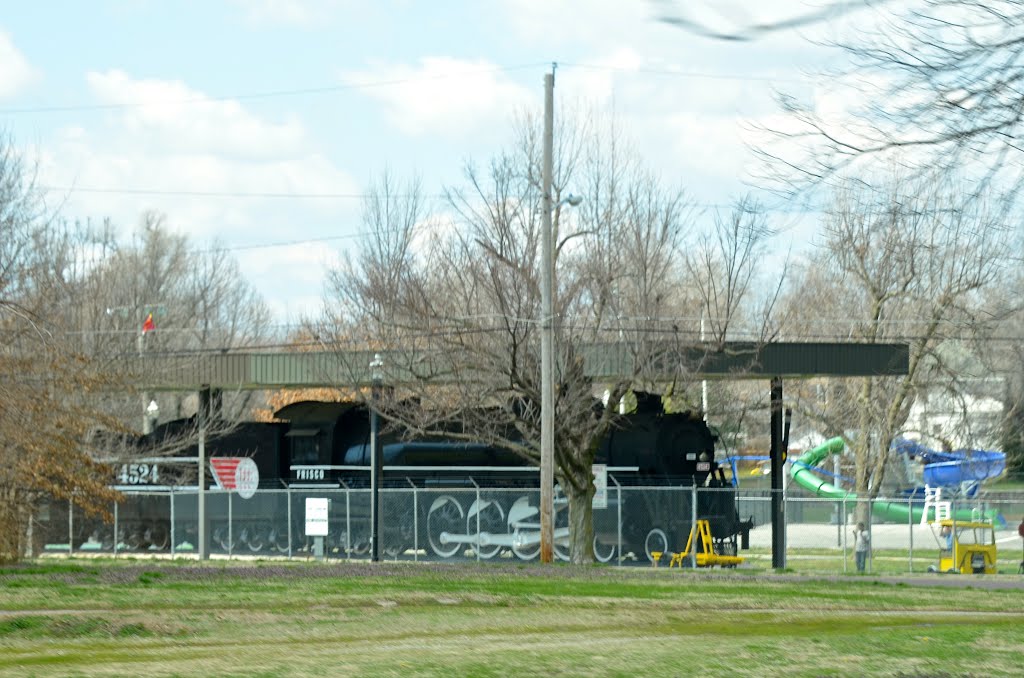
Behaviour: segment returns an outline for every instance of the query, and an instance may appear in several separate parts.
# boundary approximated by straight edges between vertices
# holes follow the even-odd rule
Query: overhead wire
[[[489,68],[477,68],[434,74],[420,74],[416,76],[364,82],[354,82],[298,88],[227,94],[197,96],[175,99],[94,104],[61,104],[12,108],[0,108],[0,115],[16,115],[123,110],[153,106],[204,104],[214,102],[245,101],[315,95],[402,85],[417,82],[440,80],[491,73],[512,72],[547,67],[550,62],[532,62],[522,64],[500,65]],[[634,68],[601,64],[558,61],[559,67],[574,69],[650,75],[691,79],[727,80],[758,82],[807,82],[809,78],[795,78],[770,74],[730,73],[703,71],[687,71],[664,68]]]
[[[358,82],[290,89],[218,95],[208,95],[176,99],[98,104],[83,104],[57,105],[0,109],[0,115],[11,115],[118,110],[176,104],[203,104],[212,102],[241,101],[312,95],[399,85],[415,82],[446,79],[486,73],[507,72],[547,66],[547,62],[532,62],[532,63],[467,70],[444,73],[366,82]]]

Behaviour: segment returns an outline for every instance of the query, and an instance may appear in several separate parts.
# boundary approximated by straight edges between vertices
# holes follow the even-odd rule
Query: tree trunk
[[[593,551],[593,516],[592,501],[595,491],[592,479],[589,475],[586,479],[580,479],[575,483],[567,483],[567,489],[568,507],[569,511],[568,522],[570,533],[570,561],[574,564],[589,564],[594,562]],[[580,485],[586,489],[581,492],[572,489]]]

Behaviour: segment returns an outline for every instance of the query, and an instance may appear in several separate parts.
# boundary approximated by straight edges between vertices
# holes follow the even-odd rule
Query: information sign
[[[607,508],[607,464],[593,464],[592,469],[594,478],[595,492],[592,501],[592,508],[597,509],[603,509]]]
[[[328,498],[317,498],[307,497],[305,500],[305,532],[306,536],[321,537],[328,535],[328,524],[329,502]]]

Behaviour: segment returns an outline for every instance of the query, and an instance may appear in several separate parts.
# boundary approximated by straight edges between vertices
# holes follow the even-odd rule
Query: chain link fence
[[[603,563],[649,565],[662,553],[661,565],[668,563],[668,555],[685,551],[695,520],[707,520],[719,554],[744,556],[743,567],[772,568],[771,490],[763,489],[630,486],[609,475],[606,507],[593,510],[594,558]],[[387,487],[380,491],[380,558],[387,560],[428,561],[532,561],[540,555],[539,491],[535,488],[473,486],[435,487],[407,481],[405,487]],[[872,503],[822,498],[791,490],[784,493],[785,567],[798,571],[855,572],[855,523],[865,522],[871,545],[866,570],[875,573],[923,572],[936,565],[943,545],[936,524],[920,523],[921,502],[904,497],[879,499]],[[313,538],[305,535],[305,499],[313,497],[329,499],[328,531],[323,556],[333,559],[366,559],[371,551],[371,496],[368,488],[267,489],[247,499],[213,488],[206,493],[207,551],[216,557],[313,558]],[[89,517],[66,502],[54,502],[35,515],[32,528],[36,553],[189,556],[198,552],[198,493],[193,491],[126,491],[121,502],[111,507],[112,523]],[[994,516],[999,571],[1016,573],[1024,561],[1024,545],[1016,530],[1024,515],[1024,493],[989,496],[978,504],[951,505],[957,518]],[[554,552],[557,558],[568,559],[569,518],[567,501],[556,492]],[[753,524],[745,535],[736,519]]]

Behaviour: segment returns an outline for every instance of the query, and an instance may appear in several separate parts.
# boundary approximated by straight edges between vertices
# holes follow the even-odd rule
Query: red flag
[[[142,333],[144,336],[147,332],[155,330],[155,325],[152,313],[149,313],[147,317],[142,326]]]

